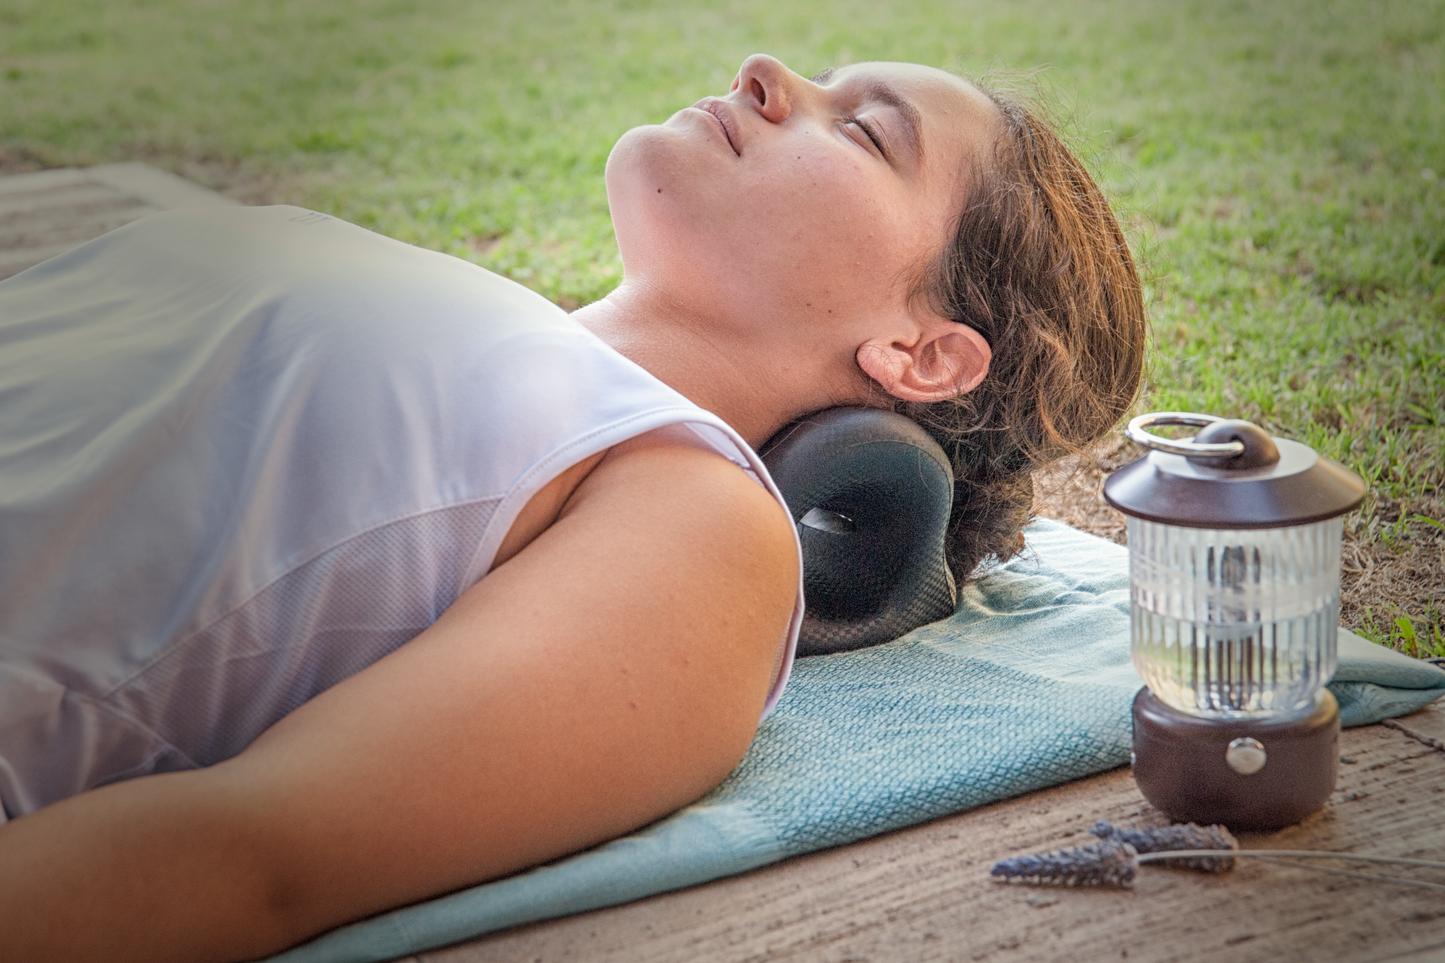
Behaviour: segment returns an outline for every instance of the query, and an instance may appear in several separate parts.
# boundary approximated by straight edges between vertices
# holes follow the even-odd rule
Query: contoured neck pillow
[[[956,586],[944,558],[944,540],[951,507],[953,475],[944,451],[916,423],[896,413],[868,408],[834,408],[809,416],[782,429],[759,452],[790,508],[802,545],[806,613],[799,640],[798,656],[840,652],[890,641],[922,625],[951,615],[956,603]]]

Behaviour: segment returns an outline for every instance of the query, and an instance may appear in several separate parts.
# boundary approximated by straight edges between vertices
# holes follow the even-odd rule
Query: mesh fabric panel
[[[491,501],[450,508],[391,523],[357,536],[298,567],[213,624],[170,647],[166,654],[106,699],[148,725],[198,765],[208,765],[236,755],[265,730],[312,697],[374,663],[431,625],[462,591],[461,578],[497,504]]]

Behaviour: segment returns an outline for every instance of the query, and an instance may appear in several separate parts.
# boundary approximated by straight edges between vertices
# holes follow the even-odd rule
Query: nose
[[[745,59],[731,88],[732,92],[740,92],[747,102],[766,119],[773,123],[780,123],[788,118],[793,108],[798,91],[797,83],[802,79],[774,57],[763,54],[755,54]]]

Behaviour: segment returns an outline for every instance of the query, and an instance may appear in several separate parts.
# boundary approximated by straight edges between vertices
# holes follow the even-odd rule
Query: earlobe
[[[859,347],[855,358],[860,368],[890,394],[903,400],[926,403],[945,400],[972,391],[986,376],[991,359],[991,349],[981,334],[968,326],[952,321],[942,321],[932,330],[924,331],[913,344],[881,338],[868,341]]]

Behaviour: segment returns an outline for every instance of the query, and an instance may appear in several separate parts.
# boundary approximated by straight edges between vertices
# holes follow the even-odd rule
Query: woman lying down
[[[240,960],[271,954],[345,922],[554,859],[640,827],[707,793],[733,769],[786,682],[801,611],[799,550],[790,518],[754,449],[791,420],[834,405],[892,406],[922,423],[952,457],[958,481],[948,552],[959,577],[988,555],[1010,556],[1028,511],[1030,470],[1103,434],[1129,406],[1140,378],[1144,326],[1139,284],[1119,227],[1087,171],[1030,112],[937,70],[904,64],[857,64],[806,80],[766,56],[746,60],[729,92],[622,136],[605,175],[625,279],[610,296],[569,316],[528,290],[462,261],[395,242],[333,218],[288,207],[173,212],[141,220],[0,284],[0,958],[18,960]]]

